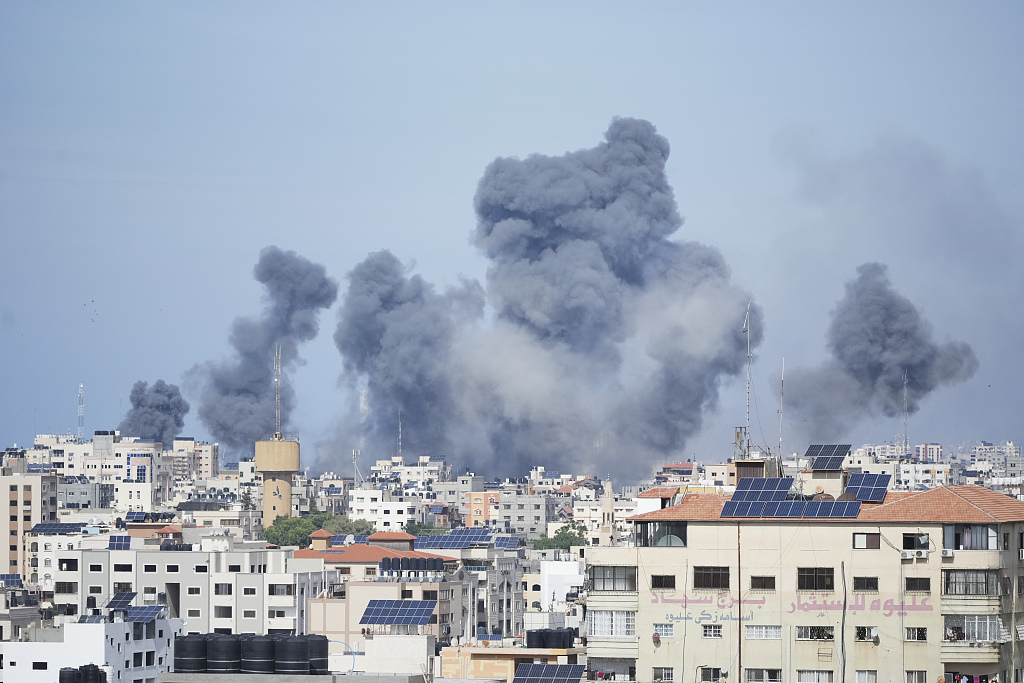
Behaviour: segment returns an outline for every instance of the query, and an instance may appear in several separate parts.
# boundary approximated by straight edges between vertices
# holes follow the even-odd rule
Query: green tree
[[[431,525],[412,522],[405,525],[405,531],[412,535],[420,536],[435,535],[442,535],[448,533],[450,530],[443,528]]]
[[[556,532],[552,538],[544,535],[534,541],[533,545],[534,549],[542,550],[547,549],[560,549],[567,550],[573,546],[586,546],[585,528],[579,522],[571,521]]]
[[[362,519],[351,520],[347,516],[337,515],[331,515],[329,519],[325,519],[320,527],[336,535],[359,534],[372,534],[375,530],[374,524],[368,520]]]
[[[243,510],[256,510],[256,503],[253,497],[252,491],[252,487],[248,486],[245,486],[239,498]]]
[[[310,519],[303,518],[277,517],[269,528],[264,528],[263,537],[267,542],[280,546],[293,546],[306,547],[309,543],[309,536],[319,528]]]

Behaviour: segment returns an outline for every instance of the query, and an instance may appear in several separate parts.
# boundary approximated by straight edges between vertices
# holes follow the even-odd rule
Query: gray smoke
[[[200,384],[199,417],[214,439],[232,451],[250,451],[255,441],[267,438],[273,433],[275,425],[275,394],[273,363],[276,346],[281,344],[283,374],[301,363],[298,353],[298,344],[315,338],[319,330],[318,313],[333,304],[337,296],[337,283],[326,274],[325,268],[291,251],[284,251],[274,245],[262,249],[252,274],[266,289],[263,312],[259,318],[237,318],[233,323],[229,341],[234,352],[233,357],[220,361],[211,361],[197,366],[190,371],[190,378]],[[283,430],[295,404],[294,393],[289,383],[283,379],[281,385],[281,416]]]
[[[181,433],[184,426],[184,418],[190,410],[190,405],[182,396],[177,385],[166,383],[162,380],[158,380],[150,387],[146,381],[140,380],[133,385],[129,398],[132,406],[117,429],[124,435],[162,442],[165,448],[171,448],[174,437]]]
[[[670,145],[648,121],[616,118],[599,146],[555,157],[499,158],[487,167],[474,200],[478,221],[472,240],[490,261],[485,292],[495,315],[491,321],[483,317],[483,290],[475,281],[441,294],[417,276],[409,276],[389,252],[374,253],[352,271],[335,338],[353,387],[367,390],[370,411],[355,435],[350,415],[340,440],[353,446],[360,437],[378,458],[394,453],[398,409],[402,410],[403,450],[416,454],[447,454],[459,465],[468,463],[488,474],[521,474],[527,464],[538,463],[632,479],[646,476],[651,462],[680,452],[717,402],[719,385],[744,367],[746,343],[742,325],[750,297],[730,283],[728,268],[715,248],[668,239],[683,225],[664,171]],[[751,344],[757,346],[763,333],[759,307],[751,306]]]
[[[828,346],[832,358],[819,367],[798,370],[787,377],[787,404],[809,422],[805,429],[812,440],[831,440],[842,436],[855,423],[866,416],[896,417],[904,412],[904,371],[907,377],[906,403],[909,414],[917,413],[924,399],[941,386],[965,381],[973,376],[979,367],[972,348],[964,342],[934,343],[931,327],[912,302],[894,290],[884,264],[866,263],[857,268],[858,277],[846,284],[846,293],[833,312],[828,334]]]

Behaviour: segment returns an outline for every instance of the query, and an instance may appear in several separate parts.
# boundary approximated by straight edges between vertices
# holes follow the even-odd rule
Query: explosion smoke
[[[181,431],[184,426],[184,418],[190,410],[190,405],[182,396],[177,385],[166,383],[162,380],[158,380],[150,387],[146,381],[140,380],[133,385],[129,398],[132,406],[118,428],[122,434],[162,442],[165,448],[170,448],[174,439]]]
[[[298,353],[298,343],[314,339],[319,330],[318,311],[332,306],[337,296],[337,283],[326,275],[326,269],[291,251],[284,251],[275,246],[268,246],[262,250],[253,275],[266,289],[264,310],[260,318],[238,318],[234,321],[229,341],[235,353],[232,359],[201,364],[190,370],[190,377],[201,385],[198,416],[214,438],[229,449],[251,449],[254,441],[268,437],[275,429],[275,393],[273,373],[273,358],[277,343],[282,347],[282,370],[290,370],[301,362]],[[282,381],[281,392],[282,425],[286,425],[295,403],[294,394],[288,383]]]
[[[474,200],[479,221],[472,240],[490,260],[486,294],[498,317],[484,325],[482,288],[475,281],[441,294],[417,276],[408,277],[395,257],[385,251],[372,254],[351,272],[335,338],[351,385],[368,391],[371,417],[362,427],[368,445],[382,457],[393,454],[398,410],[402,409],[403,441],[418,454],[447,454],[458,464],[476,464],[488,474],[521,473],[526,462],[581,468],[630,480],[646,475],[643,463],[680,451],[701,425],[703,413],[716,405],[720,382],[743,369],[746,345],[742,327],[749,296],[730,283],[728,268],[715,248],[668,240],[682,225],[664,170],[670,146],[649,122],[616,118],[599,146],[555,157],[533,155],[524,160],[499,158],[487,167]],[[760,308],[751,308],[752,346],[760,342],[762,331]],[[354,445],[356,420],[349,415],[341,441]]]
[[[809,435],[812,439],[829,440],[840,437],[857,421],[867,416],[896,417],[904,411],[903,372],[907,373],[908,412],[912,414],[918,411],[923,400],[940,386],[962,382],[973,376],[979,365],[971,346],[963,342],[933,343],[931,327],[909,300],[894,290],[884,264],[866,263],[857,268],[858,277],[846,284],[846,293],[833,312],[827,343],[833,358],[816,368],[795,370],[787,380],[787,403],[794,411],[806,417],[811,425]]]

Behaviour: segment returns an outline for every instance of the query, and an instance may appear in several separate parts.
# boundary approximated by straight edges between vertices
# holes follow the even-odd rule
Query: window
[[[48,666],[48,662],[44,661],[34,661],[32,665],[33,670],[47,670]]]
[[[700,679],[702,683],[714,683],[720,681],[722,678],[722,669],[718,667],[700,667]]]
[[[751,625],[749,624],[745,626],[745,635],[748,640],[781,640],[782,636],[782,629],[781,625]]]
[[[232,618],[232,606],[214,606],[214,618]]]
[[[746,669],[745,674],[745,679],[747,683],[781,683],[782,680],[781,669]]]
[[[116,572],[132,572],[133,568],[131,564],[114,564],[113,570]]]
[[[206,565],[195,565],[194,570],[195,573],[208,573],[208,566]]]
[[[158,570],[157,569],[156,565],[148,564],[144,566],[144,572],[149,573],[154,573]]]
[[[170,565],[166,565],[166,572],[171,573],[177,573],[179,570],[179,566],[175,564],[176,565],[172,565],[168,564]]]
[[[78,582],[56,582],[54,585],[54,594],[76,594],[78,591]]]
[[[876,626],[855,626],[855,640],[858,642],[867,642],[872,641],[878,636],[878,630]]]
[[[198,609],[187,609],[187,618],[199,618],[202,612]]]
[[[994,615],[943,615],[944,623],[943,637],[945,641],[956,642],[964,641],[973,642],[994,642],[999,640],[1001,636],[1001,622],[998,616]]]
[[[241,566],[236,564],[232,565],[228,565],[228,571],[231,572],[236,572],[236,573],[241,571]]]
[[[89,567],[89,571],[92,572],[102,572],[103,570],[102,565],[98,564],[91,564]]]
[[[927,641],[927,628],[921,627],[905,627],[906,641]]]
[[[92,594],[98,594],[102,593],[102,587],[97,585],[91,585],[93,586],[89,586],[89,593]]]
[[[197,586],[190,586],[187,590],[187,595],[201,595],[201,588]]]
[[[930,546],[928,534],[908,533],[903,533],[903,550],[928,550]]]
[[[751,590],[758,590],[775,591],[775,576],[751,576]]]
[[[404,599],[411,599],[413,596],[413,591],[411,590],[407,590],[403,589],[401,592],[401,598]]]
[[[829,641],[834,640],[834,626],[797,626],[797,640],[818,640]]]
[[[853,533],[853,549],[880,549],[880,533]]]
[[[718,624],[704,624],[702,627],[702,638],[722,638],[722,625]]]
[[[878,577],[853,577],[853,590],[863,592],[878,592]]]
[[[256,610],[243,610],[243,618],[252,619],[256,618]]]
[[[422,600],[438,600],[438,590],[423,590],[422,595]]]
[[[944,540],[943,547],[956,550],[995,550],[997,545],[996,527],[984,525],[958,524],[949,524],[944,526]]]
[[[659,624],[657,623],[653,625],[653,632],[661,638],[674,638],[674,624]]]
[[[256,588],[254,587],[244,587],[243,590],[243,595],[249,596],[254,595],[256,595]]]
[[[594,566],[590,569],[594,591],[637,591],[635,566]]]
[[[588,631],[591,636],[635,636],[635,619],[636,613],[632,611],[592,610],[587,612]]]
[[[998,595],[998,575],[997,571],[973,570],[943,570],[943,592],[948,595],[985,596],[993,596]]]
[[[857,670],[855,683],[878,683],[877,670]]]
[[[156,586],[146,586],[143,591],[144,595],[156,595],[157,591]]]
[[[729,567],[698,566],[694,568],[694,577],[693,588],[728,590],[729,586]]]
[[[228,583],[216,583],[215,586],[215,595],[232,595],[232,584]]]
[[[131,582],[115,582],[113,586],[113,590],[115,593],[124,592],[132,592],[133,590]]]
[[[659,547],[663,546],[686,547],[686,522],[639,522],[635,524],[637,544],[638,547]]]
[[[805,590],[830,591],[834,590],[834,568],[829,567],[827,568],[819,567],[817,568],[798,568],[798,590]]]
[[[674,671],[672,667],[655,667],[652,669],[653,681],[660,681],[669,682],[674,681]]]
[[[906,683],[927,683],[927,670],[908,670],[906,673]]]
[[[930,592],[930,577],[906,577],[905,582],[905,588],[907,592]]]
[[[797,670],[797,683],[833,683],[833,671],[829,670]]]
[[[652,581],[651,585],[652,589],[675,589],[675,575],[652,575],[651,579]]]

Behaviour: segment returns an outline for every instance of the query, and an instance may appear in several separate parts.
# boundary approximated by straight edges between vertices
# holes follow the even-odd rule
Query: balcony
[[[941,647],[941,660],[947,667],[957,663],[998,664],[999,660],[999,642],[971,641],[965,640],[963,641],[943,641]]]

